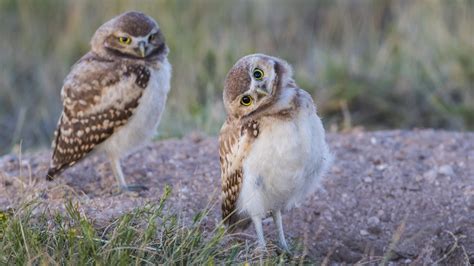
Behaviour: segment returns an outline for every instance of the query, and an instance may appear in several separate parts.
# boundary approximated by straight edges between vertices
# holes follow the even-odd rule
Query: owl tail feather
[[[251,221],[250,217],[246,216],[238,215],[238,214],[234,212],[229,215],[225,217],[223,217],[223,223],[227,226],[230,233],[248,228],[251,223]]]
[[[64,170],[64,166],[53,166],[52,164],[48,170],[48,171],[45,178],[47,179],[45,180],[51,181]]]

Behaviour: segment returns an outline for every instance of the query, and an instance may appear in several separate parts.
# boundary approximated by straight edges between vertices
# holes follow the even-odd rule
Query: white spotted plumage
[[[61,93],[64,108],[59,120],[53,143],[53,154],[47,177],[50,181],[61,172],[92,153],[103,152],[110,158],[112,169],[121,189],[125,190],[137,188],[141,190],[144,186],[128,186],[125,180],[120,163],[120,158],[138,149],[154,135],[161,118],[170,88],[171,66],[167,59],[168,49],[158,24],[151,17],[139,12],[128,12],[118,16],[107,22],[98,29],[91,40],[92,49],[75,64],[65,80]],[[123,42],[123,38],[129,38],[129,42]]]
[[[141,147],[144,143],[152,137],[155,133],[165,107],[167,96],[170,89],[171,66],[166,58],[159,69],[151,69],[149,84],[145,89],[134,114],[128,122],[101,144],[99,145],[98,149],[121,157],[126,155]]]

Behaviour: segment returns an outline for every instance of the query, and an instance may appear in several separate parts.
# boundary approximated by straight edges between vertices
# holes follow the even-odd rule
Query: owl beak
[[[139,47],[138,46],[141,57],[145,57],[146,53],[144,52],[146,51],[145,42],[141,41],[143,42],[140,42],[138,43]]]
[[[265,89],[261,88],[257,88],[256,91],[259,96],[267,96],[269,94]]]

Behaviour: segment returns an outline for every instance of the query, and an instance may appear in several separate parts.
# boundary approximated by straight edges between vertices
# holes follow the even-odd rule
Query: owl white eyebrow
[[[158,33],[158,30],[154,31],[153,31],[146,35],[147,36],[134,37],[134,39],[138,41],[143,41],[141,40],[147,41],[150,36],[155,34]]]
[[[133,37],[134,40],[138,42],[143,41],[147,41],[148,39],[148,37],[149,35],[145,36],[139,37]]]

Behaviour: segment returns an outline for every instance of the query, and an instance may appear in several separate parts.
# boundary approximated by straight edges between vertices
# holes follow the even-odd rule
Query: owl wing
[[[236,121],[228,120],[224,124],[220,132],[219,142],[220,146],[221,181],[222,183],[222,218],[225,224],[245,228],[249,224],[249,220],[239,214],[236,209],[239,196],[243,182],[243,161],[248,153],[251,143],[258,134],[258,129],[255,122],[250,122],[246,125],[242,125]]]
[[[53,151],[51,163],[47,175],[47,179],[51,179],[65,169],[83,158],[97,146],[113,134],[115,130],[127,123],[139,104],[140,99],[150,77],[150,72],[144,65],[119,63],[99,58],[90,53],[85,56],[75,65],[65,81],[61,93],[64,107],[55,132],[55,138],[52,145]]]

